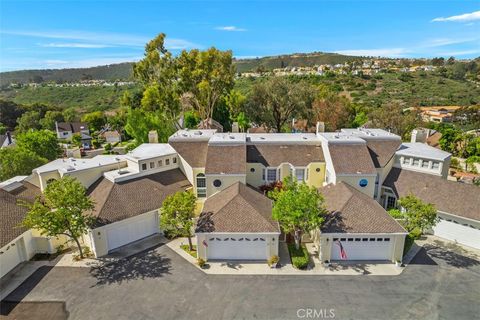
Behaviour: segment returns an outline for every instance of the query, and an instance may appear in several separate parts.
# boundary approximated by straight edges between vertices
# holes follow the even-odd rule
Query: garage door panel
[[[390,260],[392,255],[392,242],[389,237],[390,241],[384,241],[385,238],[382,237],[382,241],[373,241],[367,240],[369,241],[342,241],[341,243],[345,251],[347,258],[346,260]],[[335,241],[332,246],[331,260],[341,260],[340,247]]]
[[[149,236],[158,232],[158,228],[157,223],[156,214],[146,214],[127,221],[123,221],[118,223],[114,223],[108,226],[107,233],[107,237],[108,249],[109,251],[119,247]]]
[[[448,240],[455,241],[461,244],[472,247],[480,249],[480,230],[466,226],[456,223],[444,220],[440,220],[437,224],[433,229],[435,235],[439,237],[444,238]]]
[[[265,237],[235,237],[217,236],[215,237],[209,237],[208,240],[207,255],[208,259],[229,260],[263,260],[267,259],[267,242]]]

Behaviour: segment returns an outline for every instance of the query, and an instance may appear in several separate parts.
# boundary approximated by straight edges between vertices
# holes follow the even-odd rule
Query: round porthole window
[[[320,172],[322,170],[320,168],[316,168],[316,172]]]
[[[213,181],[213,185],[218,188],[219,187],[220,187],[222,183],[221,184],[221,180],[217,179]]]
[[[368,180],[366,179],[361,179],[359,182],[359,186],[362,187],[366,187],[368,184]]]
[[[251,168],[250,171],[250,172],[254,173],[252,172],[255,172],[255,168]]]

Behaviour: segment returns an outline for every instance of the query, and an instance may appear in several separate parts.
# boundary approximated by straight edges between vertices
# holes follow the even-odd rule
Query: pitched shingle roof
[[[206,162],[205,171],[206,174],[246,174],[246,149],[245,145],[208,145]]]
[[[99,220],[99,225],[115,222],[161,208],[163,202],[166,197],[178,191],[183,191],[192,186],[179,169],[175,169],[141,177],[123,182],[114,183],[103,177],[98,180],[89,188],[87,192],[95,202],[95,206],[93,213]]]
[[[390,160],[395,154],[395,152],[401,144],[401,139],[395,140],[391,139],[385,140],[378,140],[368,139],[367,142],[367,147],[373,163],[376,168],[383,168]]]
[[[325,222],[320,230],[325,233],[406,233],[405,229],[397,222],[382,208],[378,202],[347,184],[343,182],[333,185],[331,184],[319,189],[325,198],[326,207],[329,212]]]
[[[455,215],[480,221],[480,188],[477,186],[449,181],[437,176],[396,168],[392,168],[385,180],[383,185],[392,189],[398,197],[403,197],[412,194],[419,198],[425,202],[434,204],[437,210]]]
[[[208,141],[170,141],[169,143],[175,150],[192,168],[203,168],[206,166],[206,162],[208,145]]]
[[[301,145],[289,144],[282,145],[278,144],[256,144],[254,145],[247,145],[247,162],[252,163],[261,163],[265,166],[277,167],[283,163],[289,163],[295,166],[305,166],[312,162],[317,162],[315,161],[324,162],[324,156],[322,148],[320,145],[312,145],[305,144]]]
[[[203,211],[197,223],[196,232],[200,233],[207,232],[252,232],[256,233],[267,232],[280,232],[278,223],[272,219],[272,201],[257,191],[239,182],[238,182],[208,198],[205,202]]]
[[[59,132],[66,131],[71,131],[74,133],[80,132],[82,130],[88,130],[88,125],[87,123],[79,122],[58,122],[57,124],[58,130]]]
[[[26,231],[27,229],[23,227],[19,227],[19,225],[25,217],[28,210],[26,207],[19,205],[19,201],[23,201],[31,203],[35,200],[35,197],[41,194],[40,189],[25,181],[22,186],[10,192],[8,192],[0,188],[0,247],[2,247]]]
[[[375,174],[376,170],[366,144],[347,144],[339,143],[337,144],[329,144],[328,148],[330,153],[335,171],[336,174],[355,174],[359,173],[366,174]]]

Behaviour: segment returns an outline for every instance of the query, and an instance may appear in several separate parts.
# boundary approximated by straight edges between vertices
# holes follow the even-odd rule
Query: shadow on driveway
[[[429,256],[436,259],[443,260],[447,264],[454,267],[459,268],[466,268],[480,265],[480,261],[474,259],[460,254],[455,252],[451,249],[443,248],[436,245],[430,244],[425,244],[424,249]],[[461,254],[460,248],[456,246],[455,250],[459,250]]]
[[[2,319],[15,319],[58,320],[64,320],[68,319],[69,314],[66,308],[66,303],[62,301],[29,302],[14,302],[2,301],[0,304]]]
[[[97,281],[96,285],[102,285],[116,283],[121,283],[129,280],[151,278],[158,278],[170,273],[171,267],[171,261],[156,250],[148,249],[138,254],[109,263],[108,263],[90,268],[90,273]]]

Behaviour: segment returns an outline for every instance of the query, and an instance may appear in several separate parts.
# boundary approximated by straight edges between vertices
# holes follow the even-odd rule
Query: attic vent
[[[230,135],[229,138],[231,139],[235,139],[235,137]]]
[[[69,171],[73,171],[76,169],[74,167],[70,166],[68,166],[66,170]]]
[[[202,135],[202,132],[200,131],[196,131],[195,130],[194,135]]]
[[[305,140],[307,140],[307,137],[303,136],[302,138]]]
[[[260,137],[261,140],[265,140],[265,137]]]

